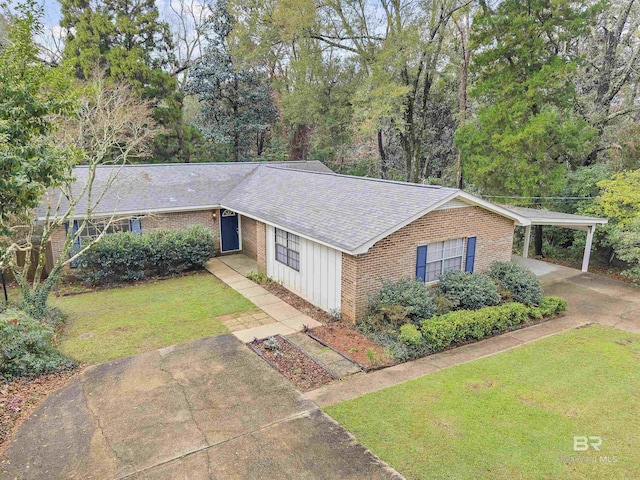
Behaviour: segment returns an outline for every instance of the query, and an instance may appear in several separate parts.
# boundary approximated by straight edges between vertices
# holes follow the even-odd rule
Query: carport
[[[593,236],[597,225],[604,225],[608,223],[607,219],[570,214],[559,212],[506,205],[501,206],[530,220],[531,224],[524,227],[525,229],[523,253],[524,258],[528,258],[528,253],[531,235],[531,226],[536,225],[561,227],[586,231],[587,233],[585,248],[583,256],[582,271],[587,273],[590,258]]]

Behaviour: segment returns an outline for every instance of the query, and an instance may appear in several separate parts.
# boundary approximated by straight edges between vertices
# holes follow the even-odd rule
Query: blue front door
[[[221,212],[220,222],[221,230],[221,251],[223,252],[239,250],[240,246],[238,217],[237,213],[230,210],[223,209]]]

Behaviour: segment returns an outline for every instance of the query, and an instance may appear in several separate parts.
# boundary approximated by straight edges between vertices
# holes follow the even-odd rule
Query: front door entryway
[[[239,251],[240,247],[239,220],[239,215],[235,212],[225,209],[221,209],[220,221],[221,241],[221,252]]]

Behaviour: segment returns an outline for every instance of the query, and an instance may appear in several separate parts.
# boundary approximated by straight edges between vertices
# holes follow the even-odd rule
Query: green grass
[[[101,363],[109,360],[191,340],[226,333],[226,327],[215,317],[255,309],[253,304],[211,275],[197,274],[165,280],[51,299],[51,304],[59,307],[69,314],[69,320],[60,341],[60,347],[63,353],[83,363]]]
[[[508,352],[440,371],[409,382],[326,408],[326,412],[353,433],[359,440],[409,479],[525,479],[640,478],[640,336],[605,327],[592,326],[557,335]],[[599,451],[573,451],[573,435],[600,436],[603,441]],[[600,462],[601,458],[615,458],[617,463]]]

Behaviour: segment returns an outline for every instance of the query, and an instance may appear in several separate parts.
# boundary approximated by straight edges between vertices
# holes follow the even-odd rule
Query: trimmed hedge
[[[422,335],[419,329],[413,324],[405,324],[400,327],[400,333],[398,337],[400,341],[401,341],[411,346],[419,346],[422,342]]]
[[[529,317],[530,308],[520,303],[510,303],[502,305],[482,308],[478,310],[466,310],[456,311],[430,319],[421,321],[421,331],[424,341],[435,351],[443,350],[453,344],[473,340],[479,340],[490,335],[506,331],[510,327],[526,322]]]
[[[484,307],[497,305],[502,301],[496,285],[488,276],[481,274],[473,274],[456,271],[450,271],[444,273],[440,278],[437,288],[451,303],[452,310],[476,310]],[[422,318],[429,318],[425,316]]]
[[[511,301],[522,303],[529,306],[539,305],[542,299],[542,288],[538,279],[528,268],[513,262],[506,261],[504,262],[494,262],[490,265],[490,269],[487,273],[497,284],[503,297],[508,297]]]
[[[559,297],[553,296],[546,296],[541,299],[539,307],[532,307],[530,310],[530,316],[533,318],[538,319],[556,314],[565,311],[567,307],[567,301]]]
[[[10,308],[0,314],[0,375],[7,380],[17,377],[35,377],[40,375],[73,368],[76,364],[64,356],[53,346],[53,329],[39,322],[20,310]]]
[[[91,285],[121,283],[174,274],[193,269],[203,268],[206,262],[214,256],[215,236],[211,230],[200,226],[195,226],[178,230],[159,230],[141,234],[128,233],[118,233],[106,236],[78,259],[77,278]]]

